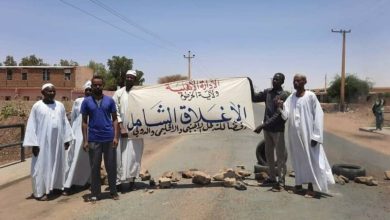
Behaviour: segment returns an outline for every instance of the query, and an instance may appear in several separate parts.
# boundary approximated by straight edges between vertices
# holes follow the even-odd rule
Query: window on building
[[[29,101],[29,96],[23,96],[23,100],[25,101]]]
[[[13,70],[11,69],[7,69],[7,80],[12,80],[13,76],[12,77],[13,73]]]
[[[11,96],[5,96],[5,100],[8,101],[12,100],[11,99]]]
[[[22,80],[27,80],[27,72],[22,72]]]
[[[66,80],[70,80],[71,78],[71,69],[64,69],[64,79]]]
[[[48,69],[43,69],[43,81],[49,81],[50,79],[50,70]]]

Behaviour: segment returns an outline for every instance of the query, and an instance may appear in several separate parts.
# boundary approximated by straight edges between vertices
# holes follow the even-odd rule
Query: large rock
[[[357,183],[360,183],[365,184],[369,186],[376,186],[378,185],[378,181],[376,180],[371,176],[364,176],[360,177],[355,177],[354,181]]]
[[[171,179],[169,178],[164,177],[160,177],[159,180],[159,184],[160,188],[170,188],[171,186]]]
[[[172,176],[171,177],[171,181],[174,182],[179,182],[181,179],[181,175],[177,172],[173,172]]]
[[[201,171],[194,171],[194,175],[192,179],[192,182],[196,184],[205,185],[209,184],[211,181],[211,176]]]
[[[228,177],[223,180],[223,185],[226,187],[233,187],[235,186],[237,182],[236,178],[228,178]]]
[[[386,180],[390,180],[390,171],[385,171],[384,174],[384,179]]]
[[[238,169],[236,170],[236,174],[237,174],[241,177],[243,178],[251,176],[251,172],[243,169]]]
[[[193,178],[194,174],[194,171],[198,171],[199,170],[193,168],[182,172],[182,177],[188,179]]]
[[[167,171],[163,173],[162,177],[171,178],[172,178],[174,172],[170,171]]]
[[[139,177],[140,177],[142,181],[146,181],[151,179],[151,175],[148,170],[141,170],[141,173],[140,171]]]

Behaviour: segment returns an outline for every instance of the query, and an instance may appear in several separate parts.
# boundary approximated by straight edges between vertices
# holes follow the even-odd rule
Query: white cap
[[[126,75],[131,75],[136,76],[136,71],[134,70],[128,70],[126,73]]]
[[[49,87],[53,87],[55,86],[51,83],[47,83],[43,85],[41,89],[42,92],[45,88]]]
[[[83,87],[85,89],[91,88],[91,81],[90,80],[86,81],[86,82]]]

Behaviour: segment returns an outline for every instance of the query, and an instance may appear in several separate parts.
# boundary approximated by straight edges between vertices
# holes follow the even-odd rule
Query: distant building
[[[90,67],[74,66],[0,66],[0,100],[19,100],[34,101],[42,98],[41,91],[42,85],[50,82],[56,86],[56,99],[64,101],[70,100],[74,100],[79,97],[83,96],[84,90],[83,86],[86,81],[91,79],[93,75],[93,71]]]

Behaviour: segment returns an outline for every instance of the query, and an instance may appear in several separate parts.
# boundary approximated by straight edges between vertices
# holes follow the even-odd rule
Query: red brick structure
[[[83,96],[84,91],[83,86],[86,81],[91,79],[93,75],[93,71],[90,67],[72,66],[0,66],[0,100],[28,100],[32,101],[41,99],[41,89],[42,85],[49,82],[55,85],[57,93],[56,98],[58,100],[74,100],[79,97]]]

